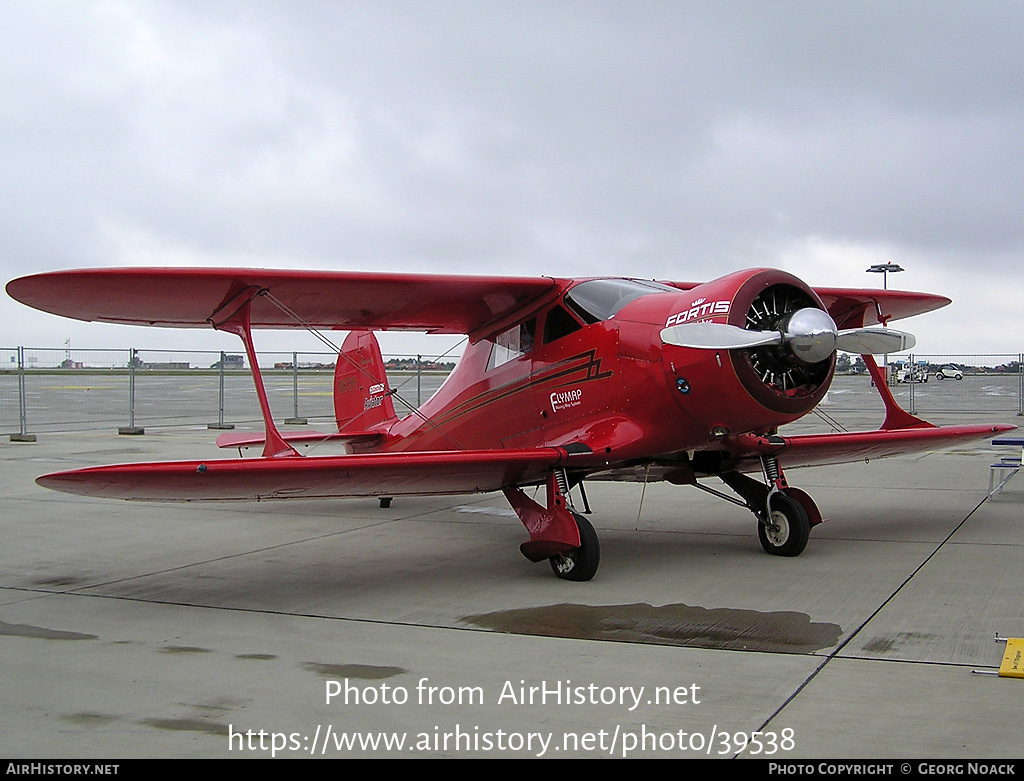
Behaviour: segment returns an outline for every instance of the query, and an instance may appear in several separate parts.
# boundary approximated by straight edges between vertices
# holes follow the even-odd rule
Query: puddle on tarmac
[[[56,630],[29,625],[13,624],[0,621],[0,635],[25,637],[54,640],[88,640],[97,639],[96,635],[68,631]]]
[[[327,677],[338,678],[353,678],[369,680],[382,680],[409,672],[404,668],[393,666],[382,666],[359,664],[326,664],[307,662],[302,665],[304,669]]]
[[[173,719],[150,718],[141,720],[140,722],[159,729],[175,731],[181,731],[198,732],[221,736],[228,736],[228,726],[204,720],[183,718]]]
[[[105,714],[92,713],[88,712],[78,712],[80,713],[67,714],[60,716],[62,720],[79,725],[88,726],[102,726],[116,721],[117,717]]]
[[[895,652],[908,645],[918,645],[935,640],[938,635],[926,633],[902,632],[892,636],[876,636],[864,645],[863,650],[872,653],[884,654],[890,652]]]
[[[88,582],[87,578],[72,576],[55,576],[55,577],[39,579],[32,581],[32,585],[47,587],[76,586],[84,584]]]
[[[186,654],[199,653],[212,653],[211,649],[193,646],[183,646],[172,645],[168,646],[164,646],[158,650],[162,653]]]
[[[646,603],[594,606],[574,604],[563,604],[503,611],[463,617],[471,624],[496,631],[518,634],[721,649],[790,653],[808,653],[837,645],[842,630],[838,624],[811,622],[807,614],[787,611],[769,612],[727,608],[709,609],[681,604],[672,604],[656,607]]]

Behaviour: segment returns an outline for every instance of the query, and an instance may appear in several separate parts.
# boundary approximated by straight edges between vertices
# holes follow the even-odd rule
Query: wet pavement
[[[898,459],[788,472],[789,481],[814,496],[828,522],[813,530],[806,552],[792,560],[763,554],[750,513],[708,495],[671,485],[587,484],[602,549],[601,570],[589,584],[556,580],[547,564],[531,564],[517,552],[526,534],[500,495],[397,499],[385,510],[374,500],[185,504],[102,501],[48,492],[32,482],[42,473],[103,463],[231,456],[213,447],[214,432],[179,427],[130,438],[111,431],[44,434],[33,444],[0,443],[5,488],[0,493],[0,657],[3,661],[0,755],[25,757],[460,756],[622,756],[822,758],[1003,758],[1020,756],[1024,681],[972,674],[972,669],[997,669],[1004,647],[993,636],[1024,636],[1024,478],[987,500],[989,465],[999,458],[987,442]],[[878,425],[869,413],[846,413],[839,421],[850,430]],[[939,419],[1017,423],[1014,414]],[[814,417],[790,433],[821,427]]]

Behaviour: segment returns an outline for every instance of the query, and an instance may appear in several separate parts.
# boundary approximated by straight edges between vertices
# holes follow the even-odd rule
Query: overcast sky
[[[866,267],[891,260],[907,268],[889,286],[948,294],[952,307],[904,322],[926,354],[1024,351],[1024,2],[637,2],[482,2],[191,2],[0,0],[0,262],[6,279],[61,268],[136,265],[246,266],[563,276],[621,275],[682,280],[710,279],[740,268],[777,265],[817,285],[882,286]],[[153,347],[239,349],[228,335],[82,324],[34,312],[2,296],[0,346]],[[319,349],[311,338],[289,333],[257,336],[258,347]],[[383,349],[425,349],[395,335]]]

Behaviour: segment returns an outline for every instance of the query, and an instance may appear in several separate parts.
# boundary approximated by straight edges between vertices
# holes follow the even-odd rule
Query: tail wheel
[[[600,560],[600,549],[597,533],[587,519],[576,513],[572,513],[580,535],[580,547],[559,556],[553,557],[549,560],[553,571],[559,578],[572,581],[581,582],[592,580],[597,571]]]
[[[803,552],[809,539],[810,527],[808,516],[803,507],[795,500],[783,493],[775,493],[771,499],[771,512],[767,523],[759,520],[758,525],[758,536],[763,549],[769,554],[788,557],[794,557]]]

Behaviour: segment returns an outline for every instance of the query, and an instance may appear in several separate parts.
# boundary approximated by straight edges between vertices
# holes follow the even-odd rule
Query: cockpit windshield
[[[597,279],[583,282],[572,288],[565,297],[565,302],[588,324],[611,318],[625,305],[644,295],[657,292],[679,292],[674,288],[656,282],[625,279]]]

